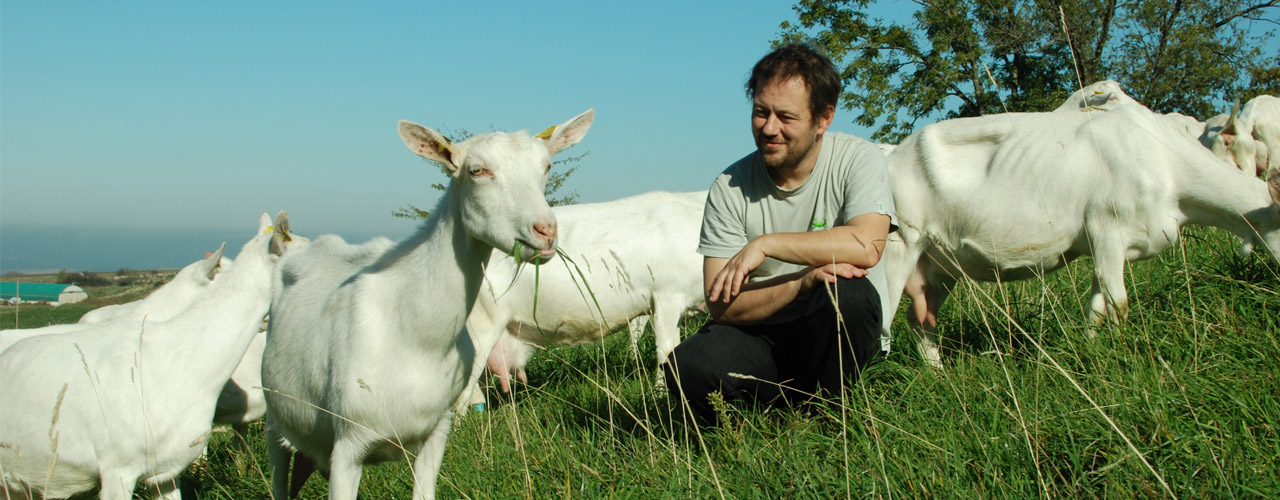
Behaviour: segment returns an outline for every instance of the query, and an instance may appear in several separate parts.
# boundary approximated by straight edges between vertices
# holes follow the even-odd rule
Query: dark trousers
[[[747,326],[726,325],[709,322],[698,332],[676,347],[665,367],[667,385],[676,401],[686,402],[699,423],[714,423],[716,414],[707,398],[712,392],[720,392],[726,401],[773,405],[806,401],[814,393],[839,394],[842,381],[856,380],[864,366],[881,353],[880,334],[881,310],[879,296],[870,281],[860,278],[842,279],[836,282],[829,293],[825,287],[817,289],[807,301],[802,318],[790,322]],[[838,325],[837,304],[843,322]],[[757,380],[744,378],[736,375],[750,376]]]

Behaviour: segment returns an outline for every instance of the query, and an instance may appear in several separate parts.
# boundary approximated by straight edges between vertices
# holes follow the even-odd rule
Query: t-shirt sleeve
[[[844,185],[845,194],[842,212],[843,218],[846,223],[854,217],[871,213],[885,214],[890,217],[890,232],[896,230],[898,222],[890,186],[886,158],[877,147],[866,142],[863,147],[857,148],[846,158],[849,179]]]
[[[743,196],[732,188],[729,182],[730,175],[727,173],[719,175],[709,190],[705,207],[698,252],[706,257],[731,258],[746,245],[747,241],[743,210]]]

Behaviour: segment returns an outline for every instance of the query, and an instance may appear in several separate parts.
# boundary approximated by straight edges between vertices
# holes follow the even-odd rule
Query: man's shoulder
[[[861,170],[867,169],[880,170],[887,168],[885,156],[878,145],[860,137],[838,132],[829,132],[829,137],[824,137],[824,141],[830,140],[830,148],[825,154],[826,161],[835,165],[835,171]],[[838,175],[834,171],[832,175]]]
[[[731,188],[735,190],[743,190],[750,184],[754,174],[753,169],[757,166],[756,154],[753,152],[732,163],[719,174],[717,176],[713,184],[713,190],[720,189]]]
[[[829,132],[824,135],[824,140],[831,139],[833,147],[844,149],[855,149],[870,148],[879,149],[877,145],[864,138],[855,135],[839,132]]]
[[[757,153],[753,151],[729,165],[721,174],[721,176],[733,176],[749,174],[756,165]]]

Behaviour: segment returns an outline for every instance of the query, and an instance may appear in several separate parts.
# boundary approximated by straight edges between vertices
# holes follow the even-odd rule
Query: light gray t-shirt
[[[708,194],[698,251],[706,257],[731,258],[751,240],[764,234],[780,232],[806,232],[844,224],[856,216],[872,213],[889,215],[893,232],[897,224],[885,157],[876,145],[855,136],[836,132],[824,133],[819,156],[813,171],[803,184],[792,190],[780,189],[769,177],[766,168],[755,151],[733,164],[717,177]],[[750,277],[750,281],[760,281],[801,270],[807,267],[768,258]],[[878,265],[869,270],[868,278],[880,292],[882,303],[887,304],[885,276],[882,267]],[[802,304],[799,299],[773,317],[768,322],[781,322],[797,318]]]

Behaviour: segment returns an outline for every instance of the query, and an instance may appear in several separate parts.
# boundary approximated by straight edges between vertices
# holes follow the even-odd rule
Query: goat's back
[[[697,251],[706,191],[689,193],[653,192],[607,202],[555,207],[560,236],[557,245],[563,253],[561,259],[544,264],[537,272],[528,265],[517,273],[514,262],[496,255],[490,260],[480,301],[496,301],[521,327],[521,338],[529,342],[570,344],[593,341],[636,316],[650,313],[654,295],[687,295],[686,304],[696,304],[702,297],[701,257]],[[536,322],[532,314],[536,294],[538,315]],[[556,333],[547,337],[539,333],[538,328]]]

